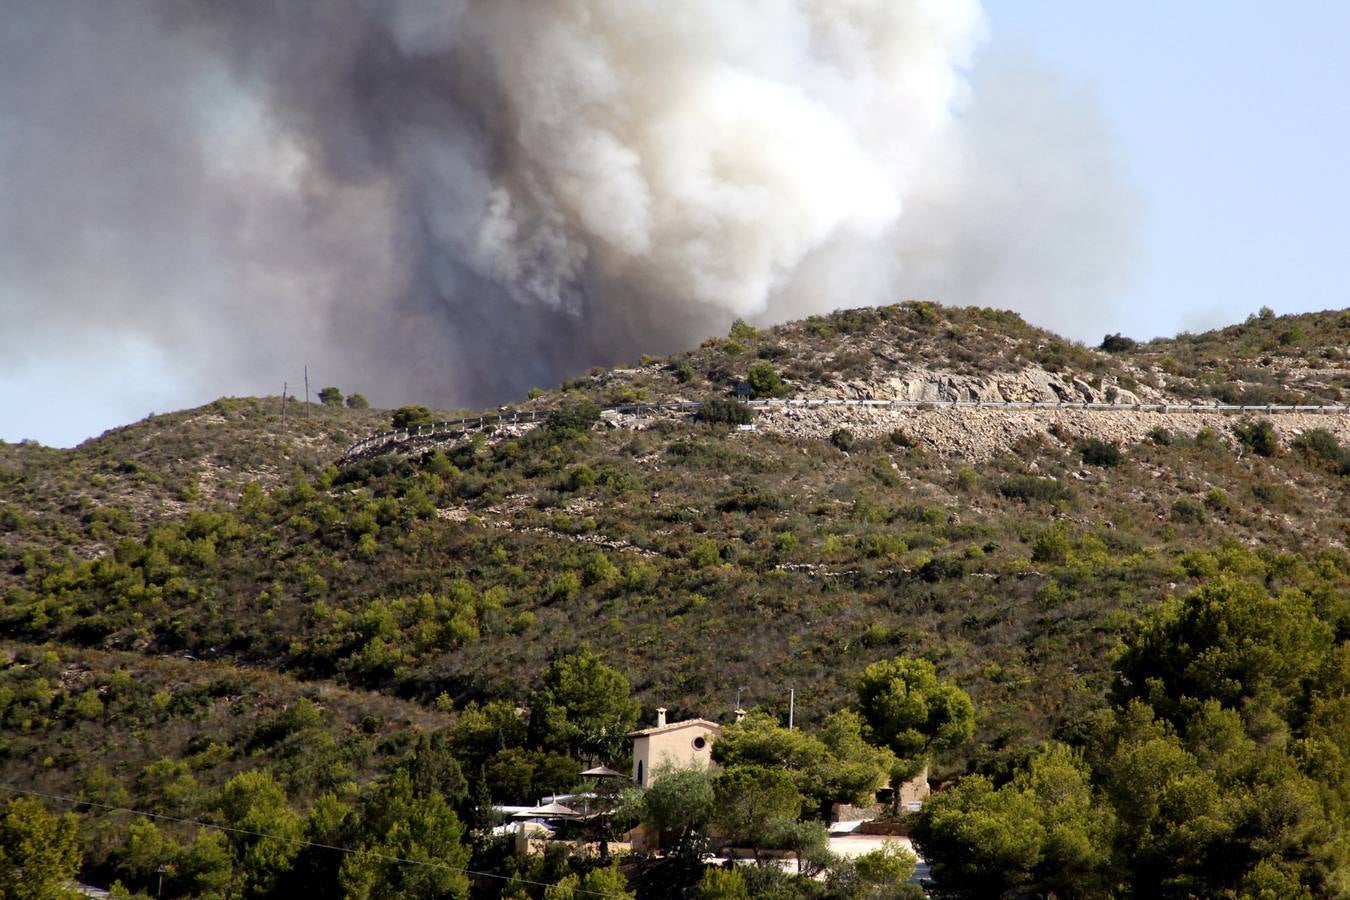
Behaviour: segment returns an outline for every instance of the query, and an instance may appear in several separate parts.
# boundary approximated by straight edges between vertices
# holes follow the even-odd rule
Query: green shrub
[[[332,407],[341,407],[343,404],[343,396],[342,392],[339,388],[332,386],[321,388],[318,394],[318,399],[322,405]]]
[[[913,437],[903,429],[895,429],[888,436],[891,443],[895,446],[906,449],[916,447],[917,443]]]
[[[760,360],[751,365],[747,372],[746,380],[755,398],[770,398],[782,396],[786,391],[786,387],[779,372],[768,361]]]
[[[721,560],[719,548],[716,542],[711,540],[705,540],[694,546],[689,554],[689,561],[696,568],[704,568],[718,564]]]
[[[1246,449],[1261,456],[1268,457],[1277,455],[1279,451],[1279,444],[1278,437],[1271,422],[1263,419],[1252,423],[1235,425],[1233,430],[1241,445]]]
[[[925,582],[934,583],[946,580],[957,580],[965,576],[965,561],[959,557],[933,557],[920,566],[917,574]]]
[[[581,579],[575,572],[567,571],[559,574],[549,583],[548,592],[550,598],[556,601],[566,601],[575,598],[581,590]]]
[[[569,492],[575,492],[592,486],[597,483],[597,475],[591,467],[585,464],[579,464],[568,471],[563,483],[564,489]]]
[[[1319,428],[1309,430],[1294,440],[1293,445],[1311,459],[1327,463],[1339,469],[1342,474],[1350,473],[1350,447],[1342,447],[1337,438],[1326,429]]]
[[[1179,498],[1171,507],[1171,517],[1173,521],[1183,524],[1198,524],[1206,521],[1207,517],[1204,505],[1199,501],[1192,498]]]
[[[551,412],[546,422],[547,429],[557,435],[568,435],[586,432],[600,420],[600,409],[588,399],[568,404]]]
[[[1282,485],[1266,482],[1258,482],[1253,484],[1251,490],[1254,497],[1264,503],[1271,504],[1278,504],[1286,499],[1288,492]]]
[[[839,428],[834,431],[830,437],[831,444],[841,451],[847,452],[851,450],[856,446],[857,440],[853,432],[845,428]]]
[[[729,338],[736,341],[746,341],[754,339],[758,334],[757,329],[740,318],[733,322],[729,332]]]
[[[914,301],[908,305],[914,320],[920,323],[927,324],[931,324],[937,322],[940,317],[937,304],[927,301]]]
[[[1121,451],[1114,445],[1108,442],[1093,438],[1082,441],[1078,446],[1078,450],[1085,464],[1106,467],[1113,467],[1119,465],[1122,459]]]
[[[369,408],[369,402],[361,393],[353,393],[348,395],[345,402],[347,407],[353,409],[365,409]]]
[[[1204,502],[1205,506],[1216,512],[1228,511],[1231,507],[1231,500],[1227,492],[1222,489],[1216,487],[1208,492],[1205,497]]]
[[[1297,325],[1294,325],[1280,333],[1278,340],[1281,346],[1292,346],[1304,344],[1308,341],[1308,334],[1303,328]]]
[[[1150,440],[1155,444],[1161,446],[1169,446],[1172,442],[1172,434],[1168,429],[1162,426],[1155,426],[1149,433]]]
[[[1050,477],[1043,477],[1028,475],[1021,475],[1007,479],[999,487],[999,493],[1008,498],[1025,502],[1034,502],[1053,503],[1070,499],[1072,495],[1069,489],[1057,479]]]
[[[974,469],[968,466],[963,466],[956,472],[955,485],[958,490],[965,493],[974,491],[978,485],[979,480],[977,474]]]
[[[1118,333],[1114,334],[1109,334],[1104,337],[1100,345],[1100,349],[1109,353],[1116,353],[1127,352],[1137,347],[1137,341],[1127,337],[1123,337]]]
[[[1068,561],[1070,550],[1070,540],[1067,526],[1061,522],[1056,522],[1038,535],[1033,543],[1032,557],[1034,561],[1055,564],[1063,564]]]
[[[741,425],[749,424],[753,421],[754,415],[752,408],[743,403],[732,400],[717,398],[702,401],[696,413],[696,418],[700,421],[719,424]]]
[[[393,413],[391,421],[392,427],[397,430],[414,428],[424,425],[432,424],[433,420],[430,410],[424,406],[402,406]]]
[[[609,559],[604,553],[596,552],[587,561],[582,570],[582,580],[585,585],[590,586],[612,582],[620,577],[620,571]]]
[[[704,870],[697,887],[697,900],[749,900],[750,895],[743,875],[738,870],[709,867]]]
[[[1209,450],[1216,450],[1221,449],[1223,445],[1215,431],[1208,427],[1203,427],[1196,432],[1194,439],[1194,445],[1198,448]]]
[[[858,545],[859,551],[864,557],[874,559],[900,556],[909,550],[907,543],[898,535],[882,532],[872,532],[859,538]]]

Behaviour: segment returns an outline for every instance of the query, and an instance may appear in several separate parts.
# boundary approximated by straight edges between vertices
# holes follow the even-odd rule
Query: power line
[[[549,883],[458,867],[435,861],[414,860],[381,853],[312,841],[307,839],[263,832],[108,804],[82,798],[76,798],[0,783],[0,789],[16,794],[27,795],[76,806],[96,807],[111,813],[122,813],[241,835],[278,840],[300,845],[352,855],[363,853],[367,856],[398,864],[429,867],[463,874],[467,876],[518,882],[529,886],[550,887]],[[578,888],[573,889],[575,893],[599,897],[614,898],[618,895]]]

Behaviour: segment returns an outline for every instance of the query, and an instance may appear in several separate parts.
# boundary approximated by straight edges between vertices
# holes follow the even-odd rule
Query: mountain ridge
[[[1031,365],[1067,390],[1136,390],[1120,380],[1155,375],[1176,398],[1251,367],[1238,392],[1342,401],[1347,313],[1265,319],[1184,341],[1099,352],[1062,342],[1002,314],[909,304],[757,331],[744,325],[685,354],[585,376],[521,402],[544,418],[536,429],[467,436],[336,466],[351,441],[389,426],[391,411],[289,406],[283,424],[280,399],[226,399],[113,431],[71,450],[0,444],[0,695],[5,701],[0,769],[55,795],[119,796],[150,806],[167,803],[165,772],[191,775],[182,808],[209,815],[216,793],[241,773],[273,773],[285,802],[306,813],[328,789],[355,796],[367,778],[383,784],[422,738],[451,740],[487,709],[525,709],[557,658],[584,647],[626,676],[643,708],[727,721],[736,700],[778,715],[794,690],[798,725],[810,727],[846,703],[866,666],[900,655],[924,658],[974,698],[975,735],[935,764],[936,779],[1006,764],[1103,707],[1114,679],[1110,661],[1155,615],[1216,578],[1255,578],[1267,590],[1335,599],[1350,590],[1350,449],[1329,415],[1294,429],[1283,416],[1175,413],[1113,437],[1079,410],[1034,410],[1019,433],[1003,412],[987,452],[973,446],[969,422],[942,408],[905,410],[874,423],[836,417],[740,432],[726,402],[743,381],[766,395],[836,389],[876,374],[884,358],[852,348],[907,341],[914,361],[968,378],[1017,377]],[[498,763],[464,776],[500,803],[537,784],[563,790],[570,767],[537,748],[500,747]],[[187,655],[218,671],[280,679],[268,704],[227,704],[183,674]],[[637,429],[605,425],[599,407],[672,398],[714,402],[699,416],[654,417]],[[162,766],[117,747],[151,724],[165,733]],[[97,870],[131,877],[111,831],[113,843],[89,844]],[[80,743],[94,721],[110,736],[111,754],[100,758]],[[387,713],[367,723],[351,713],[365,696]],[[119,694],[131,668],[154,690]],[[990,376],[975,367],[980,354],[1003,347]],[[342,710],[313,712],[331,687]],[[341,760],[337,783],[320,773]],[[946,421],[950,437],[928,435]]]

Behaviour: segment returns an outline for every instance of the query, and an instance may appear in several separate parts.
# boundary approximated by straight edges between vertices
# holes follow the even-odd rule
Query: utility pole
[[[286,424],[286,409],[288,385],[288,382],[283,382],[283,392],[281,398],[281,408],[283,431]]]
[[[790,731],[794,726],[795,706],[795,688],[791,688],[790,691],[789,716],[789,720],[788,727]]]
[[[305,365],[304,370],[305,396],[305,417],[308,418],[310,401],[308,376],[307,371],[307,365]]]

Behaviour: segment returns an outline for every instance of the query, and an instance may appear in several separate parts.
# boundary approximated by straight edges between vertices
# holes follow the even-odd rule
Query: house
[[[641,788],[650,786],[657,770],[664,768],[681,769],[707,769],[712,763],[711,753],[713,741],[721,734],[721,727],[715,722],[699,718],[670,723],[666,721],[666,708],[662,707],[657,709],[657,721],[654,727],[631,732],[628,736],[633,739],[633,779]]]

